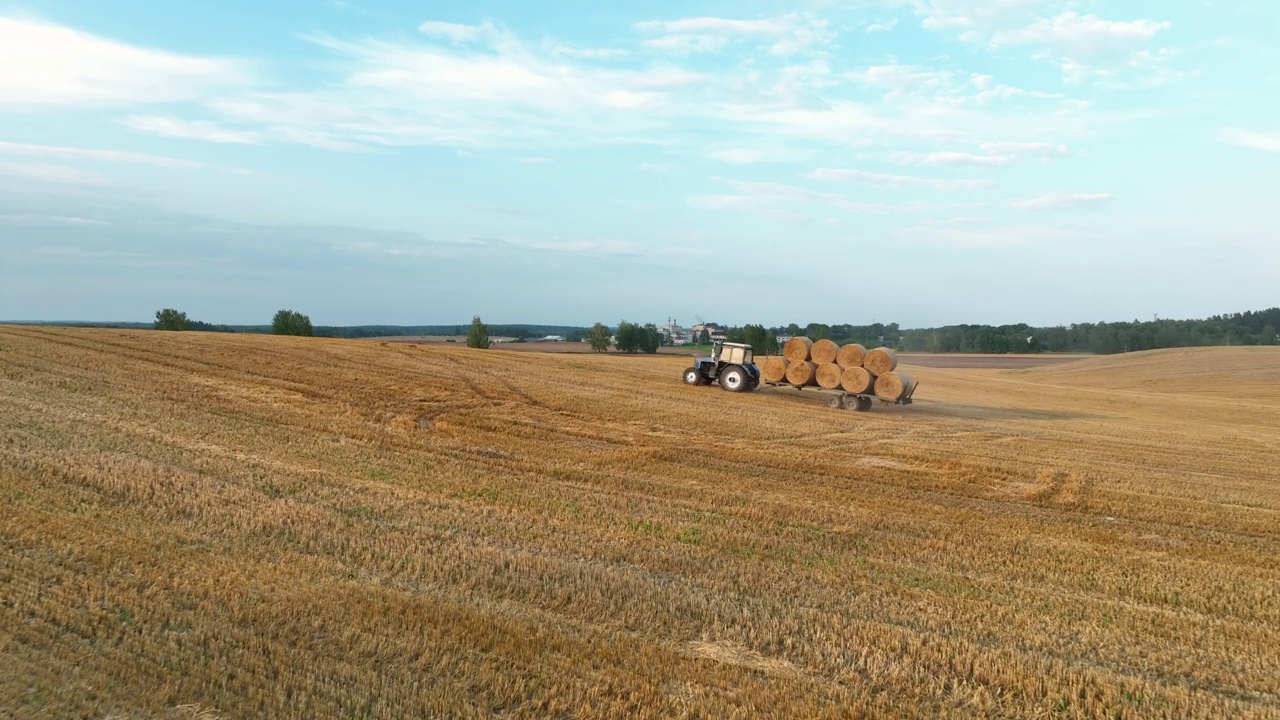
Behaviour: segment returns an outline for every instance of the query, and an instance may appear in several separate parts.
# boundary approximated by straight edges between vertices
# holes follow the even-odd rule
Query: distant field
[[[950,353],[929,354],[925,353],[901,353],[902,362],[926,367],[1006,369],[1028,368],[1061,363],[1092,357],[1088,355],[1048,354],[1024,355],[1005,354],[993,355]],[[495,349],[528,352],[569,353],[592,353],[589,343],[553,342],[527,342],[523,343],[502,343],[493,345]],[[406,336],[401,338],[376,338],[384,342],[435,343],[451,344],[443,337]],[[659,354],[689,356],[708,353],[705,349],[676,346],[659,347]],[[465,337],[455,338],[456,342],[465,345]]]
[[[1278,717],[1280,706],[1280,348],[1219,348],[1101,357],[1026,370],[905,367],[922,382],[916,404],[857,413],[826,409],[816,393],[776,389],[741,395],[680,383],[683,358],[522,354],[423,343],[0,326],[0,718],[485,717]]]

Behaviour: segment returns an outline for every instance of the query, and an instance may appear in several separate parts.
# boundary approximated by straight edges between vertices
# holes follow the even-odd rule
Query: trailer
[[[813,391],[831,396],[826,401],[827,406],[833,409],[844,409],[862,412],[869,411],[876,400],[885,405],[912,405],[912,398],[918,383],[913,384],[902,398],[895,401],[885,400],[872,394],[860,393],[850,393],[841,389],[829,389],[816,386],[799,386],[784,381],[778,382],[763,381],[763,384],[773,387],[788,388],[793,388],[798,391]]]
[[[809,385],[801,386],[783,381],[776,382],[764,380],[754,360],[752,347],[747,344],[716,341],[713,345],[712,356],[695,358],[695,364],[685,370],[682,376],[687,385],[707,385],[718,384],[725,390],[731,392],[751,392],[762,384],[774,387],[794,388],[798,391],[810,390],[830,395],[826,403],[831,409],[845,409],[863,412],[870,410],[876,400],[886,405],[909,405],[918,383],[913,384],[900,399],[894,401],[886,400],[869,393],[850,393],[841,389],[830,389]]]

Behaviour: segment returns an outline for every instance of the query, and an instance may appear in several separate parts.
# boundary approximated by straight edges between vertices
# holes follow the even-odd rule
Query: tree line
[[[898,323],[874,323],[866,325],[810,323],[771,327],[756,323],[724,328],[727,341],[749,343],[759,355],[779,352],[778,337],[803,335],[813,339],[829,339],[841,344],[856,342],[870,347],[883,345],[910,352],[1035,353],[1048,352],[1109,354],[1164,348],[1223,345],[1278,345],[1277,330],[1280,326],[1280,307],[1265,310],[1217,315],[1197,320],[1154,319],[1149,321],[1083,323],[1053,326],[1033,326],[1023,323],[997,326],[966,324],[929,328],[902,329]],[[467,344],[472,347],[489,347],[491,333],[520,340],[558,333],[571,342],[587,341],[595,352],[607,352],[611,347],[622,353],[654,353],[667,341],[655,324],[620,321],[615,329],[600,322],[591,327],[531,325],[485,325],[477,315],[468,332]],[[361,337],[405,334],[405,326],[358,326],[350,328],[313,327],[308,316],[288,309],[277,311],[270,326],[239,326],[217,325],[189,319],[185,313],[168,307],[156,313],[155,329],[218,332],[248,331],[290,335],[320,335],[332,337]],[[421,334],[462,334],[463,326],[411,326],[416,330],[432,330]],[[703,345],[711,343],[708,332],[704,329],[694,341]]]
[[[172,331],[237,332],[236,328],[225,325],[216,325],[189,319],[186,313],[173,308],[166,308],[156,312],[153,328],[157,330]],[[271,333],[280,335],[313,336],[313,328],[310,318],[306,315],[292,310],[282,309],[275,314],[270,329]]]

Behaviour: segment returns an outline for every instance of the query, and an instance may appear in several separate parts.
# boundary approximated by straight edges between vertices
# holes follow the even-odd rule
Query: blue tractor
[[[715,342],[711,357],[700,357],[695,360],[695,365],[686,369],[683,376],[687,385],[707,385],[718,383],[725,390],[732,392],[750,392],[758,386],[760,381],[760,371],[753,361],[753,350],[751,345],[738,343]]]

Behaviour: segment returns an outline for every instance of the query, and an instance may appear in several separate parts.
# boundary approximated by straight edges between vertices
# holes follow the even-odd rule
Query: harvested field
[[[825,409],[817,392],[774,388],[740,395],[680,382],[687,358],[524,354],[513,367],[511,354],[446,346],[217,334],[0,326],[0,717],[806,717],[1277,717],[1280,701],[1280,348],[1171,351],[1026,371],[939,369],[899,361],[920,386],[915,405],[857,413]],[[1147,366],[1189,385],[1198,372],[1214,391],[1188,397],[1148,383]],[[1086,386],[1067,372],[1094,375],[1112,363],[1114,387]]]

